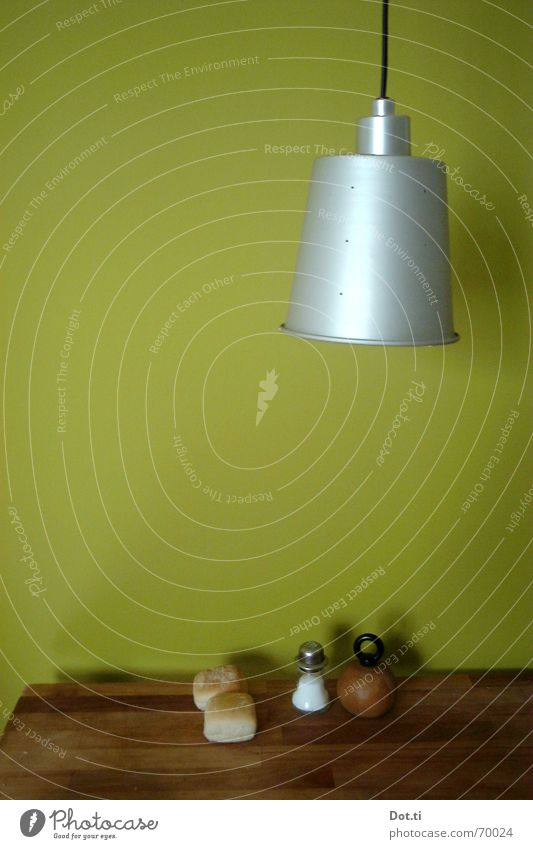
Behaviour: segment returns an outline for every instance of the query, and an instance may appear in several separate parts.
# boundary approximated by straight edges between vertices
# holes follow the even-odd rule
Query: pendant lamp
[[[288,334],[310,339],[355,344],[398,346],[444,345],[459,339],[453,327],[445,170],[438,161],[410,155],[410,118],[395,114],[395,102],[386,96],[388,57],[388,1],[383,2],[382,68],[380,97],[372,101],[372,115],[357,121],[357,154],[319,157],[314,164],[307,208],[286,322],[280,329]]]

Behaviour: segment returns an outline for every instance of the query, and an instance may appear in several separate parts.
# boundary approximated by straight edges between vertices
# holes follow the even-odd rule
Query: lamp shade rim
[[[394,340],[383,338],[378,339],[366,338],[353,338],[323,335],[314,334],[306,332],[292,330],[282,323],[279,330],[288,335],[316,341],[332,342],[357,345],[407,347],[426,347],[448,345],[459,341],[460,335],[454,332],[452,336],[431,340]]]
[[[406,155],[398,154],[388,154],[385,156],[381,154],[365,153],[359,153],[355,151],[341,154],[326,154],[314,157],[313,162],[337,160],[354,160],[381,163],[383,168],[387,165],[394,164],[397,160],[398,164],[406,162]],[[442,170],[446,163],[442,159],[425,156],[409,155],[408,161],[420,161],[432,163],[437,169]]]

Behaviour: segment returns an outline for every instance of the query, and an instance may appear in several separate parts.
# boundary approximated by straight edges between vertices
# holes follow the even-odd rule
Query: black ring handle
[[[366,633],[359,636],[355,641],[353,647],[354,652],[361,665],[368,667],[375,666],[381,658],[384,652],[384,645],[382,641],[377,635],[370,633]],[[366,652],[361,650],[361,645],[366,642],[373,642],[377,650],[373,653]]]

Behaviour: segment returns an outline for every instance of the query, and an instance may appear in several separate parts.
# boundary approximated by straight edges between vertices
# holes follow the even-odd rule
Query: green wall
[[[400,350],[313,344],[281,335],[315,149],[352,150],[356,117],[367,113],[378,86],[380,3],[352,0],[187,3],[167,1],[110,3],[4,0],[0,12],[5,47],[1,89],[9,100],[2,117],[1,330],[4,394],[0,697],[5,712],[27,682],[126,676],[176,680],[212,663],[237,658],[248,674],[293,675],[293,655],[305,636],[325,642],[334,669],[348,657],[352,638],[365,629],[379,632],[391,652],[425,630],[394,668],[398,671],[523,667],[529,659],[528,542],[533,511],[519,506],[532,482],[525,455],[531,429],[526,385],[531,339],[527,292],[530,226],[523,196],[530,176],[527,44],[530,4],[409,0],[391,8],[390,94],[411,117],[415,154],[435,144],[455,175],[449,182],[455,321],[461,343],[440,349]],[[414,380],[423,386],[381,467],[375,459]],[[258,384],[274,369],[279,390],[256,426]]]

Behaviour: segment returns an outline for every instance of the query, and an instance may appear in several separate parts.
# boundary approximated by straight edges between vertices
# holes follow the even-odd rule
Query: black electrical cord
[[[381,89],[380,98],[386,98],[387,96],[386,92],[387,86],[388,60],[388,15],[389,5],[388,0],[383,0],[382,15],[382,50],[381,73]]]

